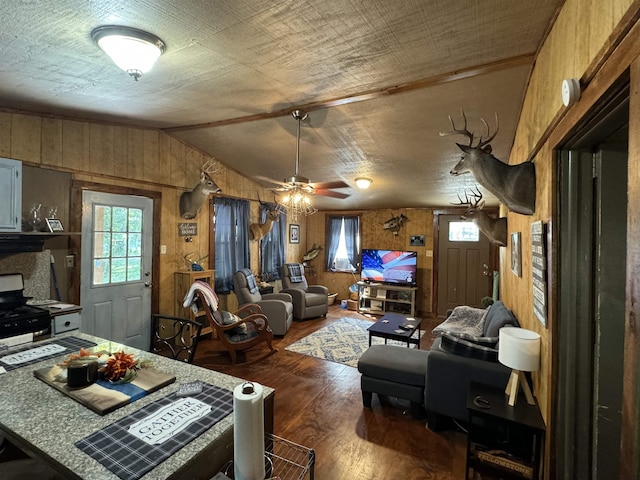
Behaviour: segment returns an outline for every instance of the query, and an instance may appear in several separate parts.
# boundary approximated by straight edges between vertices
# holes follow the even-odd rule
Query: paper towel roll
[[[263,388],[260,384],[252,382],[246,382],[235,387],[233,403],[234,413],[234,480],[263,480],[265,476],[264,422]]]

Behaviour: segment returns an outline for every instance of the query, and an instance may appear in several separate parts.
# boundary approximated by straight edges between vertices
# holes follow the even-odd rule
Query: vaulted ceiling
[[[288,1],[232,0],[216,1],[162,0],[110,1],[82,0],[1,2],[0,51],[0,107],[164,129],[242,174],[272,188],[263,177],[280,181],[295,174],[297,122],[290,111],[300,108],[309,113],[301,128],[299,173],[315,182],[342,180],[350,186],[337,191],[350,195],[345,199],[317,197],[313,201],[321,209],[393,208],[442,206],[458,200],[456,194],[475,184],[471,176],[453,177],[448,173],[461,156],[455,142],[464,142],[462,137],[440,137],[439,132],[450,130],[449,113],[459,122],[459,109],[464,108],[471,130],[484,134],[483,117],[494,130],[496,114],[499,119],[499,132],[492,143],[494,156],[507,161],[527,81],[537,50],[563,0],[358,0]],[[112,63],[91,39],[91,31],[99,25],[123,25],[143,29],[160,37],[168,47],[153,69],[136,82]],[[354,179],[363,176],[374,180],[369,190],[357,190]],[[498,204],[490,192],[483,192],[488,204]]]

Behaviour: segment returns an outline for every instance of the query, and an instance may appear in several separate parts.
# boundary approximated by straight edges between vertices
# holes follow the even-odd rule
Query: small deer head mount
[[[260,224],[256,223],[250,224],[250,240],[254,241],[258,241],[270,232],[273,226],[273,223],[278,221],[280,213],[275,206],[271,206],[265,202],[261,201],[258,194],[258,198],[260,205],[267,206],[267,216],[264,224]]]
[[[211,193],[221,193],[222,191],[208,174],[220,173],[223,169],[220,163],[214,160],[209,160],[202,166],[201,171],[200,180],[198,184],[194,187],[192,191],[183,193],[180,198],[180,217],[187,219],[193,219],[197,214],[203,202]]]
[[[491,154],[492,150],[490,143],[495,137],[499,129],[498,118],[496,113],[496,131],[491,135],[489,125],[484,119],[480,119],[486,127],[486,138],[480,137],[477,144],[473,145],[475,138],[474,134],[467,129],[467,120],[463,110],[460,111],[465,125],[461,129],[457,129],[451,115],[449,119],[453,129],[448,132],[441,132],[440,136],[445,136],[458,134],[466,136],[469,140],[469,145],[456,144],[463,152],[460,160],[449,173],[455,176],[471,172],[478,183],[490,191],[513,212],[531,216],[535,211],[536,184],[535,167],[531,161],[516,165],[509,165],[499,160]]]
[[[398,235],[399,231],[409,219],[403,214],[401,214],[388,220],[383,224],[383,229],[392,231],[394,235]]]
[[[459,203],[453,205],[460,205],[466,207],[466,211],[460,218],[464,220],[470,219],[478,228],[491,242],[500,246],[507,246],[507,217],[494,218],[490,217],[487,213],[483,211],[484,204],[481,191],[477,188],[469,192],[474,199],[473,201],[469,200],[467,193],[464,194],[465,200],[463,201],[458,193]]]

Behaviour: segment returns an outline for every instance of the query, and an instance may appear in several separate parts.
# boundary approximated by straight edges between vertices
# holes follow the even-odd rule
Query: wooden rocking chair
[[[256,360],[260,360],[276,352],[272,345],[273,335],[268,323],[267,317],[263,314],[260,306],[256,304],[246,304],[233,313],[211,308],[202,291],[196,289],[195,294],[202,310],[206,315],[213,330],[223,346],[230,354],[232,365],[237,361],[236,352],[246,350],[265,341],[270,351],[264,356]]]

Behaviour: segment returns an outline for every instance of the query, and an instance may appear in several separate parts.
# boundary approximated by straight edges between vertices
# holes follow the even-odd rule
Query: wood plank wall
[[[597,0],[567,0],[537,57],[525,97],[509,163],[516,164],[529,160],[535,161],[537,181],[536,212],[531,216],[508,213],[509,233],[522,231],[522,277],[513,276],[509,268],[510,248],[501,249],[501,290],[504,301],[514,312],[524,327],[539,332],[542,338],[542,354],[541,369],[534,377],[534,389],[547,425],[547,463],[550,457],[549,439],[553,437],[552,413],[554,396],[562,392],[554,392],[553,335],[554,328],[557,286],[553,284],[557,254],[552,249],[558,227],[552,223],[555,204],[554,150],[563,136],[575,126],[615,79],[630,65],[637,54],[640,33],[629,29],[636,24],[640,1],[616,0],[604,2]],[[530,225],[540,219],[548,226],[547,242],[548,286],[548,316],[546,329],[538,320],[533,313]],[[637,396],[630,391],[638,389],[638,381],[636,377],[625,395],[625,404],[628,409],[622,432],[629,444],[623,446],[623,457],[636,458],[632,466],[628,462],[623,468],[627,468],[625,478],[638,478],[638,441]],[[583,92],[581,100],[576,106],[567,108],[562,105],[560,91],[561,81],[566,78],[579,78]],[[629,164],[629,205],[638,196],[637,167],[637,155],[630,151]],[[637,278],[640,273],[636,242],[629,237],[627,274],[630,279]],[[633,229],[637,236],[638,209],[629,208],[629,236]],[[626,359],[637,375],[638,351],[635,339],[635,352]],[[630,127],[630,147],[638,142],[638,130]],[[625,44],[637,53],[620,52],[619,44]],[[632,78],[632,85],[640,85],[640,78]],[[628,316],[638,309],[636,304],[631,310],[628,306]],[[638,295],[635,287],[636,292],[628,291],[627,296]]]
[[[193,242],[187,243],[178,234],[178,223],[187,221],[179,217],[179,197],[184,191],[191,190],[199,181],[201,167],[210,157],[158,130],[80,121],[5,110],[0,110],[0,156],[21,160],[27,165],[57,171],[70,172],[74,181],[141,189],[161,193],[162,201],[161,223],[154,228],[160,228],[160,245],[166,245],[168,253],[159,256],[160,270],[159,312],[169,314],[174,314],[174,271],[186,269],[185,255],[191,253],[198,256],[207,255],[209,246],[209,224],[208,207],[205,203],[196,219],[188,221],[197,223],[198,235],[193,237]],[[257,222],[259,209],[258,197],[269,198],[272,192],[227,167],[222,172],[214,175],[215,182],[222,188],[224,195],[251,200],[251,220]],[[251,242],[251,269],[258,270],[258,243]],[[211,267],[207,258],[204,263],[205,268]]]
[[[433,280],[433,209],[387,209],[377,210],[321,212],[307,218],[306,248],[310,249],[314,243],[326,247],[325,230],[327,215],[359,215],[361,220],[361,248],[379,248],[393,250],[412,250],[418,252],[418,289],[416,297],[417,311],[424,313],[431,313]],[[356,277],[348,273],[336,273],[324,271],[325,253],[324,249],[322,254],[311,262],[314,282],[327,286],[332,293],[338,293],[338,300],[349,298],[349,286],[359,279],[359,273]],[[391,231],[383,229],[383,224],[388,220],[403,213],[409,219],[395,236]],[[410,246],[410,235],[425,235],[425,246]],[[301,255],[306,251],[302,250]]]

